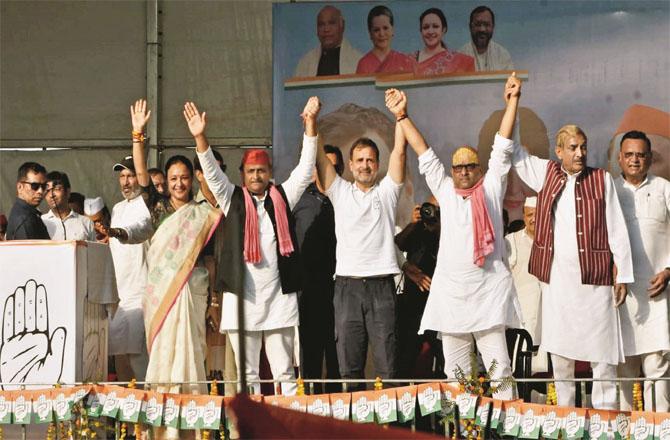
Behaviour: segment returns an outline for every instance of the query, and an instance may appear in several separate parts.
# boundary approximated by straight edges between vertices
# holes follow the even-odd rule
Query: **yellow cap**
[[[477,150],[472,147],[468,146],[462,146],[455,151],[452,156],[452,166],[464,165],[473,164],[479,164],[479,160]]]

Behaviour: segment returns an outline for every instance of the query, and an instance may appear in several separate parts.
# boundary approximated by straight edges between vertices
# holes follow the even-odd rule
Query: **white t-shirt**
[[[52,240],[71,240],[96,241],[94,227],[92,222],[88,217],[80,215],[72,210],[62,221],[51,210],[41,216],[42,220],[45,225]]]
[[[336,275],[362,277],[396,274],[400,272],[396,258],[394,238],[396,210],[402,185],[395,183],[388,175],[365,193],[354,184],[337,176],[326,192],[334,207],[337,244],[336,251]]]

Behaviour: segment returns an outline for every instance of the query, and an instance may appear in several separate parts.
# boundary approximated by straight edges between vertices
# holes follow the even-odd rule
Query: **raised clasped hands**
[[[385,93],[385,102],[386,106],[391,113],[393,113],[396,118],[399,118],[407,114],[407,98],[405,93],[399,90],[395,89],[388,89]]]
[[[131,124],[132,122],[133,131],[141,133],[149,119],[151,114],[151,110],[147,110],[147,101],[143,99],[138,99],[134,104],[130,106]]]
[[[505,86],[504,97],[506,103],[508,103],[511,98],[519,98],[521,93],[521,80],[516,77],[516,73],[514,71],[508,78]]]
[[[199,112],[196,106],[193,102],[185,102],[183,113],[189,129],[193,137],[197,137],[203,135],[205,130],[206,124],[206,112],[202,112],[202,114]]]

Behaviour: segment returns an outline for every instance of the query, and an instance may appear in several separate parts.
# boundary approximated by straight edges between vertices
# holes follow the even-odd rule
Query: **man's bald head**
[[[344,20],[339,9],[328,4],[321,9],[317,16],[317,35],[323,49],[332,49],[340,46],[342,42],[344,30]]]

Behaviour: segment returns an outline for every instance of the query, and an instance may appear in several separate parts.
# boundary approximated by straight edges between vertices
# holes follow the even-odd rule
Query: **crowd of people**
[[[181,154],[167,159],[164,173],[146,168],[143,131],[151,113],[143,99],[131,105],[132,153],[114,166],[124,200],[114,205],[110,217],[101,198],[84,199],[82,215],[69,204],[73,194],[66,174],[30,161],[20,166],[17,178],[17,198],[7,221],[6,239],[93,240],[109,244],[115,267],[120,302],[110,324],[110,348],[120,380],[145,379],[167,392],[206,392],[197,382],[218,371],[228,379],[243,376],[258,393],[263,351],[274,379],[286,396],[296,393],[295,363],[302,377],[364,379],[369,347],[375,375],[385,379],[453,376],[458,368],[470,374],[472,352],[479,351],[485,369],[498,365],[492,373],[493,385],[512,374],[505,329],[526,328],[542,351],[550,354],[554,379],[574,378],[575,361],[590,363],[596,381],[592,390],[592,406],[603,409],[632,408],[631,382],[623,383],[618,398],[615,377],[668,377],[670,336],[667,290],[670,274],[670,182],[649,173],[652,157],[650,140],[639,130],[624,134],[619,150],[620,177],[587,165],[587,136],[579,126],[566,125],[556,133],[556,161],[534,157],[514,139],[522,82],[512,73],[504,87],[505,108],[485,174],[476,149],[465,145],[453,152],[450,173],[409,117],[407,94],[394,88],[385,91],[385,104],[395,120],[395,136],[386,176],[379,179],[379,149],[373,140],[363,137],[354,141],[347,160],[353,183],[341,177],[346,164],[339,149],[318,138],[319,99],[311,96],[303,110],[304,133],[298,164],[283,183],[273,181],[271,156],[263,149],[246,150],[239,167],[242,186],[233,185],[226,172],[226,165],[206,139],[207,115],[188,101],[182,111],[197,150],[193,161]],[[415,209],[412,222],[400,231],[396,224],[396,211],[405,178],[407,144],[413,149],[433,197]],[[525,200],[523,229],[507,234],[502,203],[511,169],[538,195]],[[574,383],[556,381],[558,404],[575,405]],[[655,409],[668,411],[668,382],[655,384]],[[515,387],[501,388],[494,395],[504,399],[515,398]],[[652,408],[651,384],[645,385],[645,407]],[[43,215],[36,208],[45,198],[50,210]],[[240,295],[245,311],[237,310]],[[245,365],[238,364],[243,349]],[[194,178],[200,191],[194,196]]]

